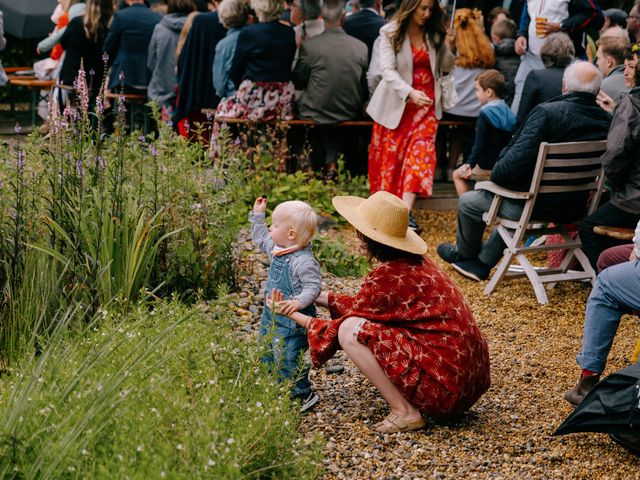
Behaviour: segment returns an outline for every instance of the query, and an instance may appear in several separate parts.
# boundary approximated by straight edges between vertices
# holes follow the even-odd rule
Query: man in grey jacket
[[[640,219],[640,156],[638,152],[640,148],[640,68],[636,65],[636,87],[623,97],[616,108],[607,139],[607,148],[602,158],[606,181],[611,190],[611,199],[579,224],[579,233],[583,246],[583,250],[595,270],[598,258],[605,249],[617,244],[614,240],[595,234],[592,229],[598,225],[604,225],[628,228],[634,228]]]
[[[360,118],[363,113],[363,105],[367,98],[366,74],[368,63],[368,50],[364,43],[346,34],[341,27],[345,16],[344,0],[326,0],[322,6],[322,14],[325,24],[325,31],[321,34],[304,41],[299,49],[299,56],[292,75],[295,88],[303,91],[297,103],[299,114],[302,118],[309,118],[320,124],[318,131],[320,142],[325,150],[325,167],[328,173],[334,171],[341,142],[335,128],[322,126]]]

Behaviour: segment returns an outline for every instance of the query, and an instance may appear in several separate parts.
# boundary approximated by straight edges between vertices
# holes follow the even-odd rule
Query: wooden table
[[[30,104],[31,120],[32,125],[36,125],[37,111],[37,105],[41,99],[46,98],[39,93],[43,90],[49,90],[57,83],[52,80],[39,80],[36,78],[29,77],[25,78],[20,76],[13,76],[9,80],[11,86],[20,87],[28,88],[31,92],[31,100]]]

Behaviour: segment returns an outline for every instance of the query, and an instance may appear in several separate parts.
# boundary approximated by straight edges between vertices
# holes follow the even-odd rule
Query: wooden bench
[[[598,225],[593,228],[593,232],[599,235],[608,237],[623,241],[627,241],[632,242],[634,235],[634,230],[630,228],[616,227],[610,226]]]
[[[147,105],[148,99],[147,94],[138,94],[126,93],[108,92],[104,97],[115,104],[117,109],[118,102],[122,99],[124,103],[129,104],[129,123],[130,128],[133,128],[134,122],[136,115],[140,115],[142,119],[143,129],[143,133],[148,133],[149,127],[149,113]]]
[[[37,108],[39,101],[46,98],[46,96],[39,93],[43,90],[49,92],[56,82],[52,80],[40,80],[36,78],[16,76],[12,76],[9,80],[10,85],[14,87],[23,87],[29,89],[31,93],[30,109],[31,117],[31,124],[35,126],[37,115]]]
[[[216,123],[239,124],[247,125],[258,124],[283,124],[293,126],[305,126],[309,127],[318,126],[318,123],[310,119],[301,119],[281,120],[279,119],[267,121],[257,121],[241,118],[219,117],[215,116],[215,109],[201,109],[202,113],[212,117]],[[372,127],[374,123],[372,120],[350,120],[327,125],[327,126],[338,127]],[[438,123],[442,126],[465,126],[472,125],[474,122],[444,120]]]

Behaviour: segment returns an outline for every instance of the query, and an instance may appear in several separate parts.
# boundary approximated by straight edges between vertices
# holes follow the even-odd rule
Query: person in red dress
[[[390,415],[374,426],[378,432],[389,433],[418,429],[426,425],[423,416],[440,417],[458,414],[471,408],[490,386],[490,375],[488,347],[460,290],[436,264],[424,255],[427,247],[424,241],[408,227],[408,208],[398,197],[382,190],[367,199],[349,196],[333,198],[333,203],[339,213],[356,228],[369,256],[379,264],[365,279],[359,291],[353,296],[323,291],[316,301],[317,305],[328,307],[332,320],[311,317],[298,312],[292,313],[290,318],[308,330],[309,351],[314,367],[320,367],[341,348],[379,391],[390,407]],[[284,300],[282,294],[273,290],[269,298],[278,312],[278,303]]]
[[[403,199],[411,211],[417,196],[431,196],[436,164],[435,140],[438,120],[442,116],[440,77],[452,68],[453,58],[444,41],[443,13],[437,0],[403,0],[393,20],[380,30],[379,45],[375,62],[379,67],[381,78],[375,89],[367,109],[374,122],[369,152],[369,171],[370,189],[372,193],[382,190],[390,192]],[[412,216],[410,227],[417,230]]]

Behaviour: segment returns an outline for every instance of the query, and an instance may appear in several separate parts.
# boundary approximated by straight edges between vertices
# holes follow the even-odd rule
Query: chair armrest
[[[521,192],[509,190],[499,186],[493,182],[489,181],[482,181],[475,184],[475,190],[485,190],[500,196],[513,199],[520,199],[525,200],[531,198],[532,194],[528,192]]]

